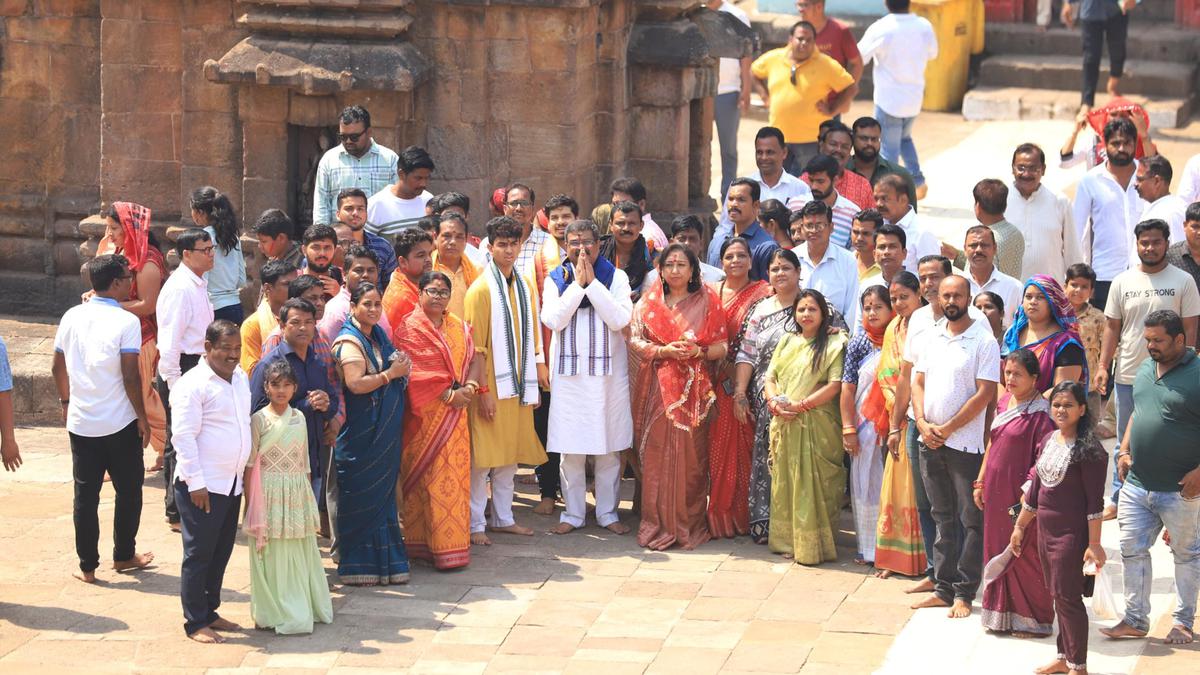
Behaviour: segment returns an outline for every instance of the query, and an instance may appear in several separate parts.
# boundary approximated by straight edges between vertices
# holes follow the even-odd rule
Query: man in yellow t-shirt
[[[858,89],[853,77],[834,59],[820,52],[816,47],[814,26],[806,21],[799,21],[792,27],[788,45],[766,52],[755,60],[751,67],[756,89],[769,109],[769,125],[782,130],[791,155],[787,168],[794,175],[799,175],[805,165],[818,151],[819,124],[847,110]]]

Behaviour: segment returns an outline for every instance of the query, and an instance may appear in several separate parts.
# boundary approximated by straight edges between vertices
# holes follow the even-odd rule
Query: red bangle
[[[490,393],[490,389],[485,385],[480,385],[476,390],[476,394],[485,394]]]

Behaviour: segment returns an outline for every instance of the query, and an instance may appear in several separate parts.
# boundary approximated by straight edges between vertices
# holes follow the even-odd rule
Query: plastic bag
[[[1092,610],[1094,618],[1104,620],[1114,620],[1119,618],[1118,611],[1112,589],[1112,579],[1108,570],[1108,564],[1095,571],[1095,586],[1092,597]]]

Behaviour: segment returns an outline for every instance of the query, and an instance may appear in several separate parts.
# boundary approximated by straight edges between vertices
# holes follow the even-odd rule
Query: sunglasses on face
[[[354,143],[358,141],[366,132],[366,130],[362,131],[363,132],[344,134],[346,133],[338,133],[338,139],[342,142],[349,142]]]
[[[531,201],[520,199],[515,200],[507,201],[507,205],[516,208],[529,207],[533,204]]]

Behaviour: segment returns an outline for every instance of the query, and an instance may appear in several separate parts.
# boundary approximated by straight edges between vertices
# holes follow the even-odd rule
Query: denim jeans
[[[1176,600],[1174,622],[1189,629],[1193,628],[1200,582],[1200,496],[1189,500],[1183,498],[1180,492],[1151,492],[1129,482],[1122,490],[1118,513],[1121,551],[1124,566],[1125,612],[1124,622],[1139,630],[1149,630],[1150,595],[1153,578],[1149,551],[1156,541],[1164,526],[1170,534],[1170,547],[1174,556]]]
[[[738,106],[739,92],[730,92],[716,95],[714,103],[714,114],[720,151],[721,167],[721,183],[719,200],[722,205],[729,185],[736,177],[737,167],[737,137],[740,120],[740,111]]]
[[[915,501],[918,513],[919,524],[927,558],[926,576],[933,580],[933,548],[936,535],[936,525],[931,514],[930,503],[924,485],[921,466],[921,455],[919,451],[919,436],[915,421],[909,418],[905,440],[906,449],[913,481]]]
[[[903,164],[912,175],[915,185],[919,187],[925,183],[925,179],[920,169],[918,155],[912,137],[912,129],[915,117],[902,118],[890,115],[876,105],[874,109],[874,116],[879,121],[881,128],[881,145],[880,154],[889,161],[899,163],[903,158]]]
[[[1112,462],[1112,484],[1113,490],[1111,499],[1113,504],[1119,504],[1120,492],[1123,484],[1118,471],[1117,455],[1120,451],[1126,428],[1134,409],[1133,398],[1133,385],[1115,384],[1117,425],[1116,433],[1117,443],[1114,448]]]
[[[962,600],[969,604],[975,599],[981,581],[983,561],[983,514],[973,501],[973,485],[982,463],[982,454],[963,452],[947,446],[931,449],[921,443],[920,448],[923,478],[937,532],[934,548],[934,593],[948,604],[955,600]]]

